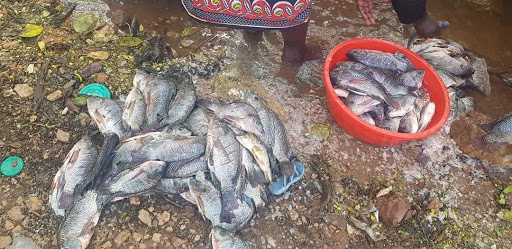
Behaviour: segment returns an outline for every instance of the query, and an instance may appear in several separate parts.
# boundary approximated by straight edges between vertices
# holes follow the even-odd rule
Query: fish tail
[[[65,209],[65,210],[69,211],[73,206],[74,202],[74,196],[72,193],[68,193],[64,192],[64,194],[63,192],[59,201],[59,208]]]
[[[235,209],[236,208],[237,200],[236,196],[234,192],[227,192],[221,194],[221,203],[222,209],[220,215],[220,222],[227,223],[231,223],[231,222],[234,217],[234,216],[231,211]]]
[[[247,174],[248,180],[252,187],[256,187],[261,184],[267,184],[270,182],[268,181],[267,181],[266,177],[261,170],[259,170],[255,167],[252,169],[247,170]]]

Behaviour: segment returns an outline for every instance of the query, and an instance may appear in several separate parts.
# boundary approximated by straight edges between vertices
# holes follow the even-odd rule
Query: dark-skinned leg
[[[283,36],[284,44],[284,48],[282,57],[282,61],[287,62],[299,62],[303,60],[306,52],[306,47],[305,43],[308,25],[307,21],[306,23],[300,25],[295,27],[281,30]]]

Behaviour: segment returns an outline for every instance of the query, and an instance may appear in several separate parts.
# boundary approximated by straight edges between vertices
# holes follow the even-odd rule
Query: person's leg
[[[306,23],[300,25],[295,27],[281,30],[283,36],[284,44],[284,48],[282,57],[281,57],[284,62],[298,62],[303,60],[305,55],[306,49],[305,43],[308,25],[307,21]]]

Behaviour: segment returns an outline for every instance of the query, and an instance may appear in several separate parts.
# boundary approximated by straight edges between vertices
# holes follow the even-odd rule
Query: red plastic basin
[[[433,68],[424,60],[418,55],[406,48],[388,41],[371,38],[357,38],[342,43],[336,46],[328,55],[324,63],[323,74],[323,79],[326,90],[328,107],[331,114],[339,125],[350,135],[364,142],[375,145],[382,146],[392,146],[401,144],[408,141],[424,139],[438,132],[447,121],[450,111],[450,101],[448,93],[444,84],[439,76]],[[340,99],[336,94],[331,83],[329,72],[340,62],[348,60],[346,52],[353,49],[366,49],[392,53],[399,51],[407,56],[416,68],[425,70],[425,74],[423,85],[424,90],[430,93],[431,101],[435,103],[436,107],[435,113],[431,122],[425,130],[421,132],[412,134],[393,132],[372,125],[366,122],[353,113]]]

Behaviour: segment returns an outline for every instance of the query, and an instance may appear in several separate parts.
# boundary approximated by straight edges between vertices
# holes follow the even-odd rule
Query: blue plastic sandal
[[[277,196],[282,194],[288,190],[290,186],[301,179],[305,173],[305,168],[302,162],[294,162],[294,167],[295,173],[292,177],[283,176],[277,179],[273,182],[269,184],[269,190],[272,194]]]

